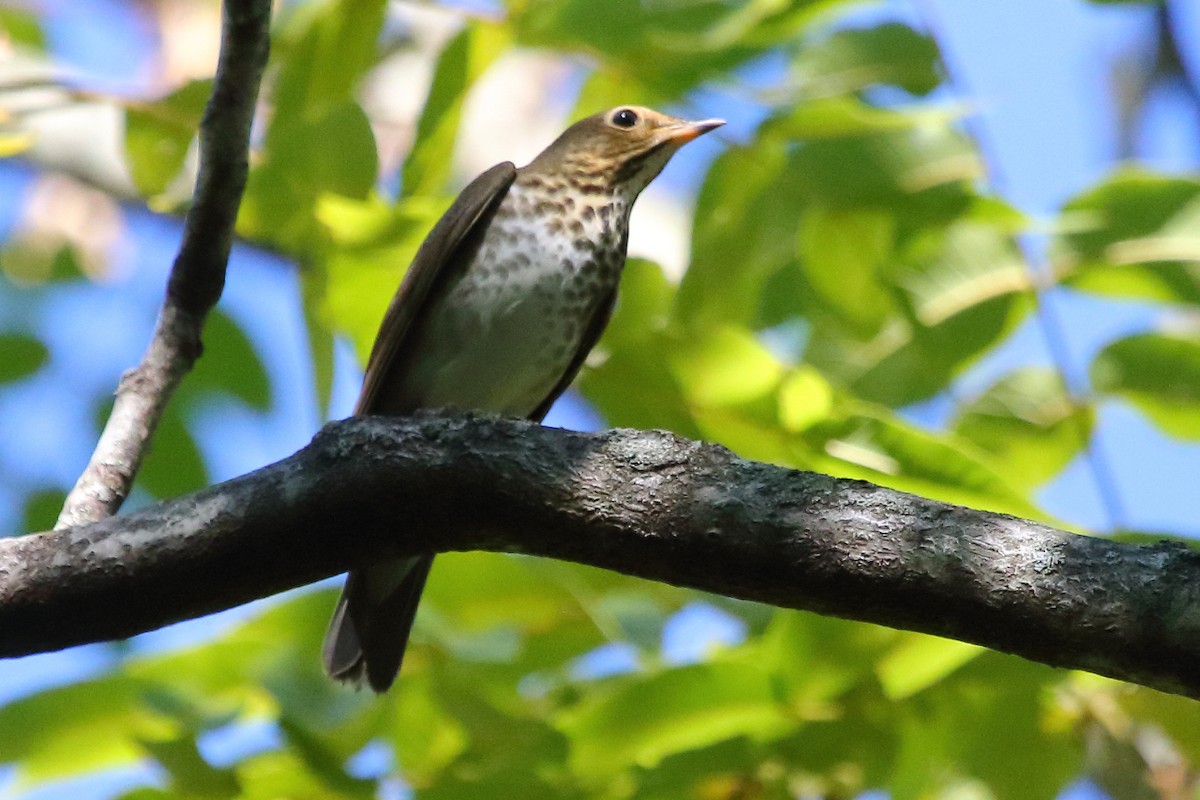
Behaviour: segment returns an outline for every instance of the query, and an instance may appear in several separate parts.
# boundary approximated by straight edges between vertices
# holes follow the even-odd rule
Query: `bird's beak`
[[[669,126],[662,130],[664,140],[676,145],[682,145],[708,132],[725,124],[725,120],[719,119],[708,119],[700,121],[683,121]]]

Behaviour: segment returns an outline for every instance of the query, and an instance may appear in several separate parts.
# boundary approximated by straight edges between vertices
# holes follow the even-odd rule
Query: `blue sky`
[[[1050,217],[1066,199],[1103,178],[1114,166],[1116,143],[1108,70],[1115,57],[1145,58],[1150,12],[1138,4],[1097,6],[1077,0],[1007,0],[999,4],[950,0],[896,0],[888,10],[910,19],[932,19],[953,73],[956,90],[979,110],[972,123],[992,160],[996,185],[1011,202],[1035,217]],[[141,355],[174,251],[178,225],[132,209],[126,219],[130,235],[119,256],[131,267],[128,278],[99,288],[87,287],[23,309],[0,300],[0,327],[16,326],[31,318],[52,343],[53,361],[42,375],[0,395],[0,520],[7,531],[20,528],[17,488],[72,480],[92,447],[84,432],[91,412],[79,398],[107,386]],[[1116,477],[1127,526],[1195,535],[1194,477],[1200,470],[1200,449],[1168,440],[1132,411],[1113,406],[1103,410],[1099,447]],[[223,308],[239,322],[263,352],[275,387],[304,385],[309,371],[296,290],[288,264],[240,247],[234,251]],[[129,88],[153,66],[147,55],[148,38],[125,3],[115,0],[49,1],[52,43],[59,54],[102,86]],[[312,398],[277,393],[274,408],[261,414],[231,403],[209,411],[197,422],[214,478],[236,475],[290,453],[306,442],[320,423]],[[1155,324],[1158,310],[1142,305],[1058,295],[1051,301],[1064,329],[1073,370],[1084,371],[1092,353],[1113,337]],[[1198,123],[1167,95],[1157,97],[1139,140],[1140,157],[1157,168],[1194,171],[1200,156]],[[76,679],[112,663],[112,650],[98,646],[0,663],[0,703],[42,687]],[[1073,523],[1102,530],[1110,526],[1088,468],[1081,459],[1041,494],[1047,509]],[[1043,332],[1031,323],[966,378],[979,386],[1016,364],[1049,363]],[[736,625],[693,608],[671,625],[664,644],[673,657],[686,661],[698,637],[736,638]],[[138,638],[134,648],[168,647],[208,635],[246,612],[236,611]],[[18,165],[0,163],[0,231],[9,230],[32,173]],[[343,352],[334,412],[349,413],[358,379]],[[703,115],[728,116],[735,136],[739,110],[713,93],[700,95]],[[112,785],[91,784],[40,796],[102,797],[114,792]],[[944,398],[911,410],[913,419],[934,424],[946,415]],[[592,418],[570,405],[555,410],[550,422],[587,426]],[[1200,36],[1200,10],[1191,7],[1189,30]],[[112,31],[120,29],[128,46],[112,48]],[[693,177],[684,171],[669,177],[684,188]],[[79,389],[75,401],[61,393],[64,382]],[[1193,38],[1184,48],[1200,57],[1200,40]],[[1075,787],[1073,797],[1088,797],[1088,789]]]

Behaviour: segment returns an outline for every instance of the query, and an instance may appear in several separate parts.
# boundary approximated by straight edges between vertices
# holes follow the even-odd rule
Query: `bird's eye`
[[[639,119],[637,113],[630,109],[625,108],[619,110],[614,113],[611,120],[614,125],[618,127],[628,129],[634,127],[637,123]]]

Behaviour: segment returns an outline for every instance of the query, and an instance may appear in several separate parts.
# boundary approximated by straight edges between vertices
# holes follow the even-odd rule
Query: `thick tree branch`
[[[127,495],[156,426],[171,395],[200,354],[203,322],[221,295],[238,207],[247,177],[249,135],[261,78],[269,50],[270,0],[247,0],[224,3],[221,48],[212,94],[201,122],[199,167],[193,202],[186,217],[182,244],[171,271],[166,294],[150,344],[139,365],[121,378],[114,407],[89,463],[68,496],[56,527],[60,529],[97,520],[116,512]]]
[[[722,448],[655,432],[617,431],[590,436],[515,421],[424,414],[410,419],[353,419],[329,425],[307,448],[267,468],[189,496],[79,528],[0,541],[0,656],[15,656],[138,633],[322,578],[381,555],[471,549],[515,551],[587,563],[639,576],[737,597],[967,640],[1056,666],[1084,669],[1200,698],[1200,554],[1174,542],[1142,547],[1071,534],[1011,517],[959,508],[866,484],[740,460]]]

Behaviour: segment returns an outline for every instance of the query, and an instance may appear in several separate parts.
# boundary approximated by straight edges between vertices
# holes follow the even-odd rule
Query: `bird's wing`
[[[355,413],[368,414],[385,409],[393,413],[411,410],[381,396],[395,370],[404,368],[410,355],[411,334],[431,296],[464,269],[470,258],[470,247],[478,245],[479,236],[516,177],[516,167],[505,161],[482,174],[465,188],[422,243],[386,313],[372,349]],[[412,558],[386,561],[351,571],[327,633],[324,649],[325,667],[332,677],[357,683],[365,681],[377,692],[385,692],[397,675],[425,581],[433,558],[430,554]]]
[[[363,385],[354,414],[368,414],[377,410],[380,390],[387,385],[386,374],[403,362],[403,348],[418,316],[425,307],[429,296],[464,267],[469,259],[460,257],[465,246],[472,242],[473,235],[484,228],[515,179],[517,171],[512,162],[502,162],[481,174],[466,187],[429,233],[420,247],[390,304],[377,335],[365,372]]]
[[[597,308],[590,319],[579,346],[569,365],[556,385],[548,395],[528,418],[540,422],[548,412],[555,401],[570,385],[602,333],[611,317],[618,293],[614,289]]]

